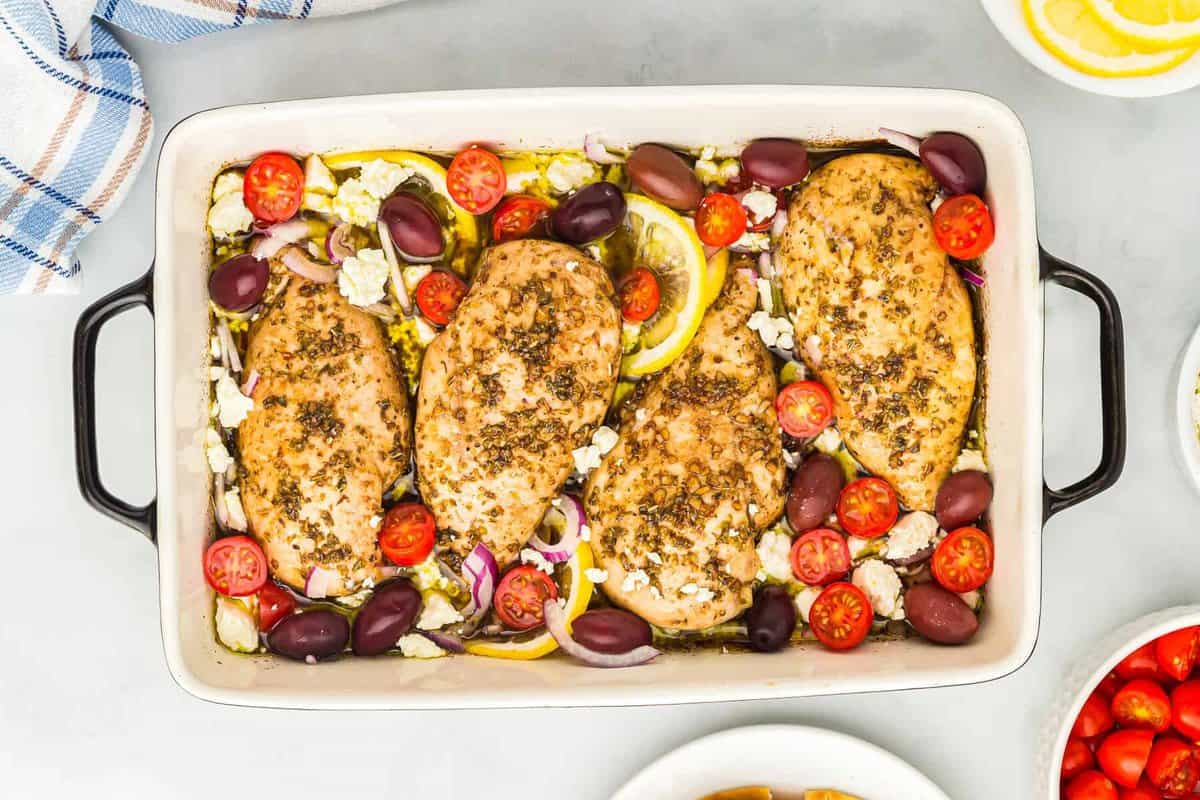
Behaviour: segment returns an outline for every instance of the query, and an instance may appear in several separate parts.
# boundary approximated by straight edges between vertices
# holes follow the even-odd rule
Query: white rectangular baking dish
[[[958,684],[994,679],[1021,667],[1036,645],[1040,604],[1042,522],[1051,514],[1108,487],[1120,476],[1125,444],[1121,321],[1112,293],[1090,275],[1044,254],[1037,243],[1031,158],[1021,123],[1006,106],[982,95],[942,90],[781,86],[721,86],[477,91],[404,94],[285,102],[214,109],[186,118],[171,131],[161,150],[157,174],[155,267],[143,278],[96,303],[81,319],[76,334],[76,424],[81,489],[96,508],[141,530],[158,543],[162,634],[169,670],[183,688],[202,699],[246,705],[321,708],[431,708],[653,704],[828,694]],[[529,663],[460,656],[435,660],[348,658],[314,667],[269,656],[234,656],[215,643],[211,595],[201,573],[201,558],[210,533],[208,476],[199,442],[207,417],[206,211],[212,177],[224,165],[271,149],[301,153],[384,148],[450,151],[479,140],[503,149],[579,148],[586,132],[613,144],[659,141],[685,147],[732,146],[763,135],[793,137],[814,143],[874,139],[880,125],[919,134],[951,129],[972,137],[985,154],[989,173],[988,199],[997,223],[997,241],[985,257],[985,343],[998,343],[985,358],[986,439],[995,487],[992,520],[998,559],[978,637],[964,648],[941,648],[917,640],[873,642],[847,655],[801,646],[772,656],[707,652],[668,655],[642,668],[610,671],[591,669],[557,656]],[[1105,447],[1095,473],[1059,492],[1042,483],[1042,279],[1056,280],[1091,297],[1100,308]],[[114,314],[141,303],[154,310],[157,501],[145,507],[130,506],[103,489],[96,466],[93,396],[94,350],[99,327]]]

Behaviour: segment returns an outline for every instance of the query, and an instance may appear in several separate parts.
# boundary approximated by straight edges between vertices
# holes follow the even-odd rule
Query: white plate
[[[611,800],[697,800],[714,791],[752,785],[764,785],[779,793],[801,795],[805,789],[835,789],[869,800],[900,798],[907,800],[949,800],[948,796],[916,769],[885,750],[853,737],[828,730],[796,725],[760,725],[719,732],[692,742],[656,760],[618,790]]]
[[[1198,328],[1189,341],[1184,351],[1180,362],[1175,401],[1176,424],[1181,456],[1191,481],[1200,491],[1200,439],[1197,435],[1192,409],[1193,405],[1193,396],[1200,367],[1200,328]]]

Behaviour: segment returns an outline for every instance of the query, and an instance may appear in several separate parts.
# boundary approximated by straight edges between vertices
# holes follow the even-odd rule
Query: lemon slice
[[[1169,50],[1200,45],[1200,0],[1083,0],[1096,16],[1102,26],[1146,50]]]
[[[336,171],[356,168],[375,160],[383,160],[409,169],[427,184],[432,194],[438,199],[439,213],[442,218],[450,220],[454,236],[450,245],[449,264],[452,269],[462,275],[467,275],[474,266],[480,250],[480,235],[475,217],[452,201],[447,189],[445,168],[435,161],[421,154],[399,150],[345,152],[322,158],[329,169]]]
[[[512,639],[500,642],[467,640],[464,644],[466,652],[474,655],[519,660],[537,659],[557,649],[558,645],[549,632],[544,630],[529,639]],[[565,610],[568,624],[587,610],[595,586],[585,573],[595,565],[593,555],[587,542],[580,542],[575,553],[567,563],[565,568],[569,575],[568,606]]]
[[[719,295],[725,283],[730,257],[728,248],[720,248],[707,262],[707,271],[704,294],[704,307],[711,305]]]
[[[1023,0],[1024,15],[1033,35],[1049,52],[1069,66],[1083,73],[1099,77],[1134,77],[1154,75],[1170,70],[1193,55],[1195,48],[1157,51],[1135,44],[1127,38],[1113,33],[1089,7],[1094,0]]]

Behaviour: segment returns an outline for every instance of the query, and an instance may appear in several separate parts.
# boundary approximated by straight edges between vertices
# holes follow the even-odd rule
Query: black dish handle
[[[86,309],[77,323],[74,338],[73,370],[77,475],[81,492],[87,502],[102,513],[139,531],[153,543],[156,537],[156,499],[143,506],[135,506],[115,496],[104,486],[99,473],[95,417],[95,356],[96,344],[101,328],[112,317],[137,306],[145,306],[153,315],[152,281],[153,266],[145,275],[105,296]]]
[[[1050,254],[1040,247],[1040,278],[1080,293],[1095,302],[1100,316],[1100,352],[1103,440],[1100,462],[1093,472],[1081,480],[1061,489],[1052,489],[1043,482],[1043,521],[1055,514],[1092,497],[1110,487],[1119,479],[1124,465],[1127,441],[1127,427],[1125,393],[1123,324],[1120,309],[1114,294],[1103,282],[1089,273]]]

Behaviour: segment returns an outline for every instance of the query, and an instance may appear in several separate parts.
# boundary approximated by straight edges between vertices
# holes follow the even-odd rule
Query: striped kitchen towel
[[[80,265],[74,253],[80,240],[117,210],[145,158],[152,132],[152,120],[138,67],[108,29],[108,23],[158,41],[172,42],[259,22],[302,19],[371,9],[397,0],[0,0],[0,91],[7,110],[0,114],[0,294],[78,292]]]

